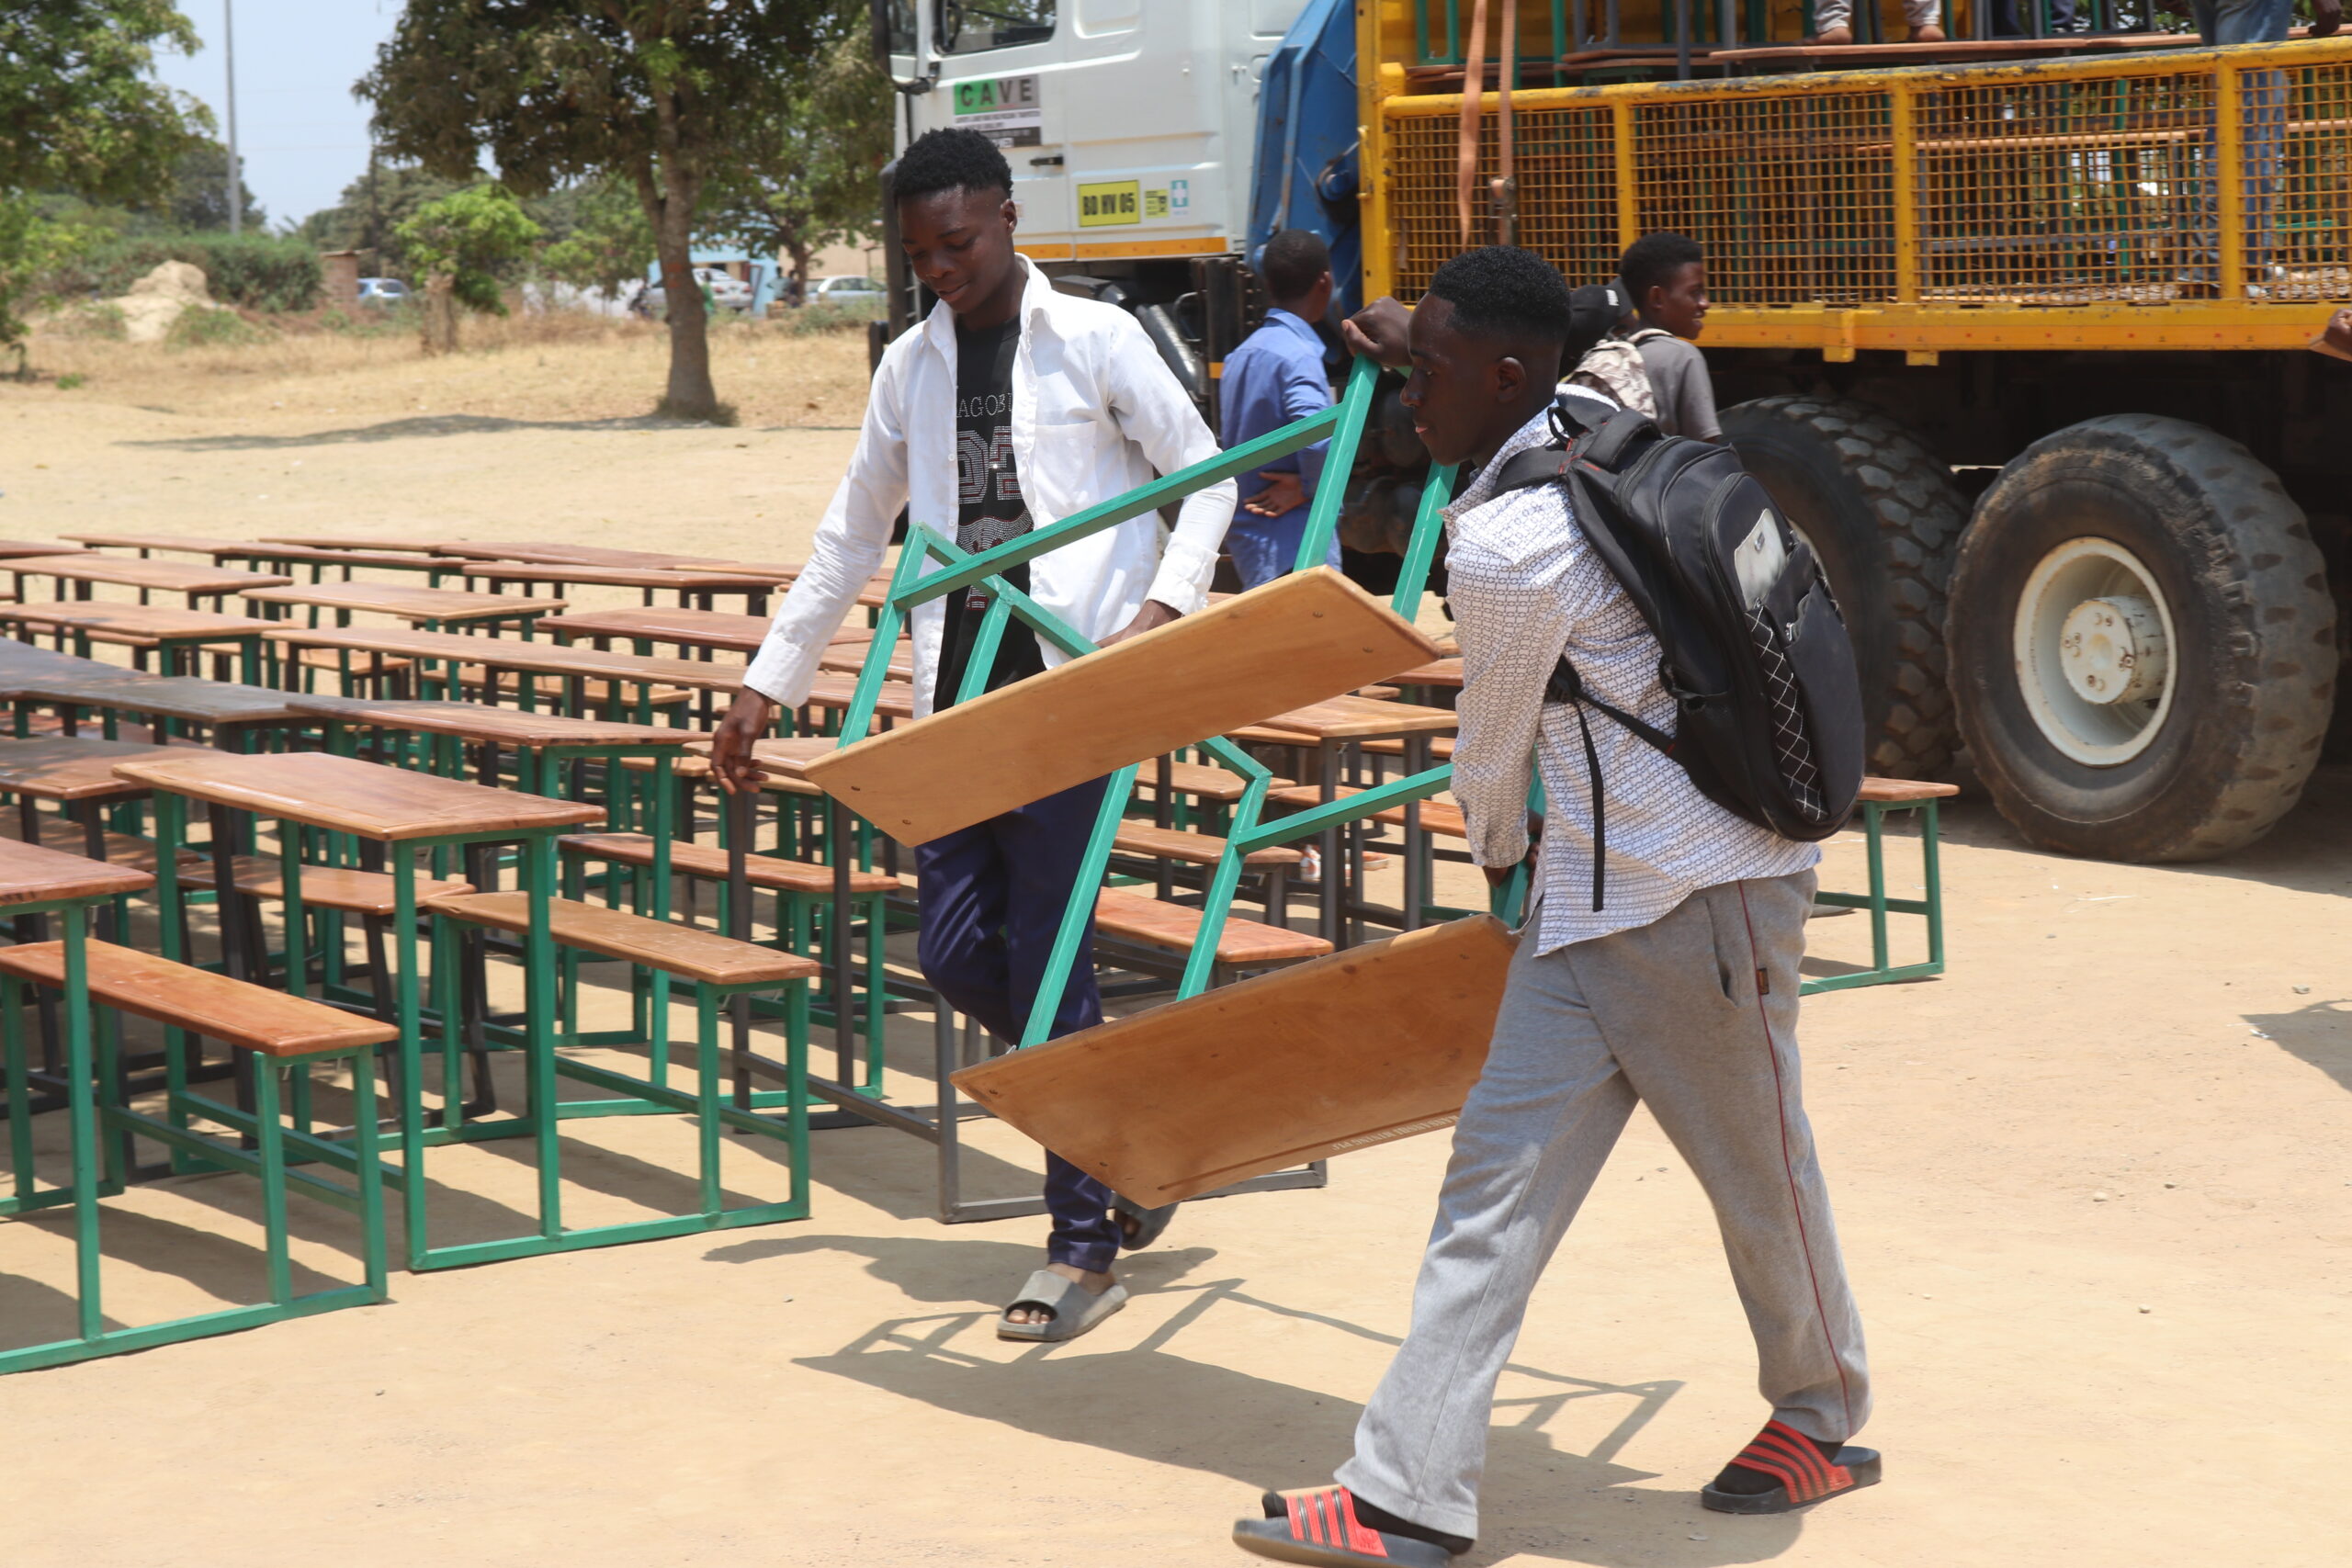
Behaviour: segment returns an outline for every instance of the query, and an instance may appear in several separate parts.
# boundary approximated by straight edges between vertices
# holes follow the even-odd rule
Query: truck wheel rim
[[[2172,652],[2177,644],[2168,606],[2154,576],[2132,552],[2109,539],[2080,536],[2056,547],[2037,564],[2018,599],[2014,627],[2014,653],[2019,687],[2028,710],[2045,739],[2064,755],[2087,766],[2117,766],[2141,755],[2161,731],[2177,687]]]

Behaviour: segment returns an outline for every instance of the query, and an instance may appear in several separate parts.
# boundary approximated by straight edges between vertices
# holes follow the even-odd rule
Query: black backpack
[[[1555,412],[1555,441],[1515,455],[1498,475],[1498,492],[1563,482],[1579,525],[1661,645],[1660,681],[1680,710],[1671,736],[1590,695],[1564,653],[1547,688],[1548,698],[1577,706],[1594,803],[1594,909],[1602,908],[1605,829],[1600,767],[1583,710],[1589,705],[1676,761],[1707,797],[1741,818],[1792,840],[1817,842],[1838,831],[1851,815],[1863,774],[1863,726],[1856,662],[1845,624],[1810,547],[1793,533],[1730,446],[1662,434],[1649,415],[1621,410],[1589,423],[1565,400]]]

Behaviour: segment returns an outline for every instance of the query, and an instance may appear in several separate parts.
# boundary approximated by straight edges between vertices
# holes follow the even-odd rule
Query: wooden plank
[[[719,985],[778,983],[815,976],[822,966],[807,957],[714,933],[580,901],[558,898],[548,900],[550,926],[557,942],[651,966],[674,975]],[[431,908],[455,919],[518,934],[528,929],[528,896],[519,892],[453,896],[431,900]]]
[[[956,1085],[1000,1117],[1134,1201],[1155,1205],[1188,1198],[1245,1178],[1450,1125],[1480,1074],[1515,942],[1502,922],[1484,916],[1398,935],[1110,1022],[956,1073]]]
[[[305,904],[364,915],[390,916],[397,912],[397,880],[391,873],[305,863],[300,867],[300,890]],[[238,856],[233,859],[232,874],[238,890],[254,897],[276,900],[285,897],[282,862],[275,856]],[[178,874],[182,887],[208,892],[217,887],[212,861],[207,853],[186,852]],[[439,879],[420,875],[414,889],[418,900],[472,892],[470,885],[458,879]]]
[[[1408,705],[1389,700],[1345,694],[1261,718],[1257,728],[1306,737],[1312,740],[1360,739],[1450,731],[1459,723],[1456,710]]]
[[[273,622],[272,639],[293,645],[343,649],[363,653],[373,651],[550,674],[604,678],[730,692],[740,686],[744,666],[736,663],[618,653],[536,640],[396,628],[314,628]]]
[[[702,739],[700,732],[670,727],[647,726],[458,702],[382,700],[300,694],[288,700],[296,714],[366,728],[453,735],[480,743],[521,747],[683,746]]]
[[[167,753],[175,748],[76,737],[53,737],[43,739],[0,739],[0,792],[26,795],[40,800],[123,799],[145,795],[145,788],[113,773],[115,762]]]
[[[296,564],[345,567],[365,567],[404,571],[435,571],[456,575],[472,563],[425,553],[394,553],[395,546],[379,549],[334,548],[287,544],[270,545],[247,542],[232,549],[217,552],[216,558],[243,558],[266,560],[275,565]]]
[[[1434,644],[1379,602],[1326,567],[1291,576],[1053,670],[851,746],[809,766],[809,778],[901,841],[916,844],[1277,712],[1325,699],[1434,656]]]
[[[492,561],[571,565],[663,568],[678,558],[653,552],[546,541],[444,540],[420,547],[446,556]]]
[[[91,942],[87,948],[87,980],[92,998],[110,1007],[167,1025],[177,1026],[277,1058],[361,1048],[399,1038],[399,1026],[107,942]],[[56,987],[64,982],[63,943],[51,942],[0,949],[0,971]]]
[[[69,544],[19,541],[14,540],[0,540],[0,561],[22,558],[75,553],[74,547]]]
[[[760,649],[773,622],[770,616],[674,607],[650,607],[592,612],[540,621],[537,630],[562,642],[594,638],[639,639],[669,645],[752,653]]]
[[[489,787],[321,752],[240,754],[192,748],[172,750],[171,755],[117,763],[119,774],[182,795],[387,842],[419,838],[514,832],[601,822],[603,807]]]
[[[9,839],[0,839],[0,906],[110,896],[141,891],[152,886],[154,878],[147,872],[103,863],[84,857]]]
[[[78,533],[63,535],[64,538],[90,547],[154,550],[200,555],[217,559],[221,553],[232,553],[251,548],[250,541],[245,541],[160,534],[119,533]]]
[[[1166,902],[1126,888],[1103,888],[1096,900],[1097,930],[1170,954],[1188,955],[1197,943],[1204,913],[1199,908]],[[1218,940],[1217,962],[1241,967],[1259,967],[1319,957],[1332,951],[1332,943],[1317,936],[1228,915]]]
[[[152,646],[157,639],[209,636],[242,637],[267,631],[272,624],[254,617],[189,610],[165,605],[145,605],[108,601],[62,600],[0,605],[0,623],[83,631],[96,640]]]
[[[708,570],[682,570],[620,565],[478,561],[461,569],[469,579],[481,578],[494,582],[546,582],[561,587],[571,584],[697,592],[771,592],[779,585],[767,575]]]
[[[1860,801],[1884,803],[1904,803],[1954,796],[1960,794],[1959,785],[1922,781],[1864,777],[1858,797]]]
[[[292,717],[288,694],[263,688],[187,677],[154,676],[77,660],[74,670],[41,666],[10,667],[1,679],[9,696],[207,724],[263,723]]]
[[[745,855],[746,878],[754,888],[814,896],[831,896],[836,889],[834,866],[794,860],[755,852]],[[650,869],[656,862],[656,840],[639,834],[611,833],[569,836],[558,840],[560,852],[575,857]],[[722,881],[730,874],[729,852],[718,846],[678,840],[668,847],[674,874]],[[854,896],[896,892],[902,886],[899,878],[887,873],[850,870],[845,890]]]
[[[43,576],[203,595],[221,594],[291,583],[291,577],[232,570],[143,558],[109,556],[96,552],[22,558],[0,563],[0,570],[22,575]]]
[[[439,547],[430,542],[401,540],[372,536],[330,535],[305,534],[294,536],[261,536],[261,542],[337,551],[350,549],[413,552],[419,554],[435,554]]]
[[[249,604],[305,606],[386,615],[413,623],[424,620],[448,622],[504,619],[565,609],[565,601],[553,598],[532,600],[514,596],[420,587],[414,585],[348,582],[308,584],[250,591],[242,595]]]

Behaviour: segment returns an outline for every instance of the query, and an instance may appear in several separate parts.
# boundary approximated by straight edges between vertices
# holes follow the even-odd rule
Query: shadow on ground
[[[527,420],[480,415],[416,416],[340,429],[281,435],[245,434],[120,442],[130,448],[187,452],[267,451],[334,445],[366,444],[422,438],[532,431],[607,433],[650,431],[690,432],[716,428],[707,423],[682,421],[650,415],[596,420]]]
[[[2288,1013],[2245,1014],[2245,1021],[2282,1049],[2328,1076],[2340,1088],[2352,1091],[2352,1000],[2318,1000]]]
[[[1257,1491],[1321,1484],[1348,1449],[1362,1406],[1353,1400],[1182,1356],[1170,1347],[1207,1313],[1261,1312],[1393,1347],[1393,1336],[1250,1295],[1242,1280],[1185,1280],[1216,1254],[1194,1247],[1122,1259],[1122,1273],[1143,1309],[1167,1312],[1165,1298],[1182,1298],[1157,1328],[1131,1348],[1091,1352],[1086,1343],[1013,1351],[989,1337],[993,1313],[987,1307],[886,1320],[834,1354],[799,1359],[797,1363],[964,1416],[1232,1480],[1235,1512],[1252,1511]],[[1614,1462],[1614,1457],[1682,1386],[1674,1381],[1618,1385],[1514,1364],[1497,1408],[1484,1491],[1487,1533],[1464,1564],[1475,1568],[1517,1554],[1615,1568],[1715,1568],[1766,1560],[1789,1550],[1803,1528],[1796,1517],[1733,1518],[1702,1511],[1692,1493],[1636,1486],[1654,1475]],[[822,1250],[865,1257],[868,1272],[921,1303],[968,1301],[992,1282],[1016,1280],[1035,1260],[1032,1247],[982,1240],[805,1235],[729,1243],[707,1256],[742,1265]],[[1570,1402],[1598,1397],[1626,1399],[1632,1408],[1588,1455],[1560,1450],[1544,1427]],[[1104,1410],[1152,1411],[1151,1421],[1104,1421]],[[1222,1536],[1227,1519],[1203,1518],[1204,1537]]]

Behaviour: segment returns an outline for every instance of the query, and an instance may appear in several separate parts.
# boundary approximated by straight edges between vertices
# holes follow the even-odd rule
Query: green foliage
[[[786,313],[776,324],[786,334],[794,336],[828,334],[852,332],[864,333],[868,322],[882,313],[876,306],[818,303]]]
[[[787,254],[805,282],[810,255],[832,243],[872,238],[879,224],[879,173],[891,152],[893,95],[862,39],[845,39],[824,53],[816,70],[797,83],[789,100],[749,131],[706,196],[705,231]]]
[[[540,265],[549,277],[611,295],[630,281],[642,278],[656,252],[655,238],[636,193],[608,181],[572,188],[581,193],[572,205],[571,231],[548,245],[540,254]]]
[[[104,238],[89,244],[73,260],[58,265],[52,274],[57,293],[102,297],[119,296],[163,261],[178,260],[194,265],[206,274],[208,292],[216,301],[269,312],[298,312],[316,306],[323,285],[323,271],[315,249],[297,239],[284,236],[216,233]]]
[[[395,231],[413,266],[424,276],[450,276],[456,299],[476,310],[503,316],[507,312],[499,292],[500,275],[521,260],[542,231],[504,187],[492,184],[460,191],[424,205]]]
[[[55,384],[59,390],[67,391],[76,389],[85,384],[88,377],[82,373],[68,373],[58,376]]]
[[[526,197],[582,179],[609,180],[637,194],[666,273],[684,276],[704,184],[737,154],[737,143],[788,109],[805,62],[817,61],[854,7],[842,0],[411,0],[358,91],[375,106],[375,132],[386,150],[449,179],[469,178],[486,152],[505,182]],[[706,323],[700,312],[678,311],[673,316],[667,407],[689,417],[710,417],[718,404],[709,376]]]
[[[163,201],[132,210],[151,216],[175,231],[199,232],[228,230],[229,209],[227,189],[228,152],[224,144],[211,137],[196,137],[175,162],[171,173],[171,190]],[[258,232],[266,229],[267,215],[241,178],[237,183],[241,202],[240,219],[243,229]]]
[[[173,168],[192,142],[192,127],[209,126],[209,114],[151,77],[156,47],[192,52],[198,45],[193,28],[169,0],[10,0],[0,11],[0,193],[54,191],[123,202],[155,199],[170,192]]]
[[[356,250],[362,253],[362,266],[373,268],[369,275],[393,276],[413,283],[420,278],[397,234],[398,228],[426,204],[464,189],[466,182],[454,182],[428,173],[413,163],[380,162],[345,187],[337,205],[311,214],[295,231],[308,244],[320,251]]]
[[[209,346],[244,346],[268,341],[276,334],[228,309],[194,306],[180,311],[164,336],[165,346],[180,350]]]
[[[0,347],[19,344],[26,328],[19,312],[58,297],[57,276],[89,243],[88,231],[46,218],[32,198],[0,192]]]

